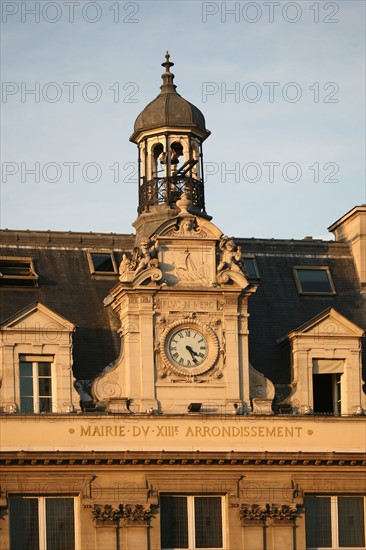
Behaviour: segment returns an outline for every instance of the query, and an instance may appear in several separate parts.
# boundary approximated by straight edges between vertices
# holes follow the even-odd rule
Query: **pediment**
[[[159,227],[154,233],[159,237],[164,237],[186,239],[220,239],[223,234],[221,230],[210,221],[200,217],[189,214],[190,215],[181,215],[167,220],[162,224]]]
[[[342,315],[333,308],[329,308],[311,319],[306,323],[288,334],[289,337],[305,335],[313,336],[332,337],[348,336],[353,337],[361,337],[365,331],[361,328]]]
[[[49,327],[49,330],[53,331],[57,330],[65,332],[72,332],[77,327],[75,325],[63,317],[39,302],[35,302],[16,313],[1,324],[1,330],[10,330],[37,331],[41,327]]]

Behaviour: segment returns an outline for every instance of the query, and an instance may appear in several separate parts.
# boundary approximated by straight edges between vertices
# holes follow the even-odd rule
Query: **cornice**
[[[45,467],[67,467],[83,468],[97,466],[104,469],[132,466],[159,467],[189,467],[193,466],[199,468],[237,467],[269,469],[275,466],[288,470],[290,468],[300,469],[307,468],[328,468],[332,469],[350,467],[366,467],[366,455],[362,453],[257,453],[183,452],[176,451],[166,452],[143,451],[139,452],[121,451],[123,452],[108,451],[110,452],[6,452],[0,453],[0,467],[23,467],[28,466],[40,468]]]

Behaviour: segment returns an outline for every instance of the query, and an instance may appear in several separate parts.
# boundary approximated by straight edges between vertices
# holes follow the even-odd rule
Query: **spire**
[[[160,86],[161,92],[162,93],[174,93],[176,89],[176,87],[173,82],[174,78],[174,74],[170,72],[170,67],[171,67],[175,64],[169,61],[171,56],[170,55],[168,51],[167,51],[165,55],[165,62],[161,64],[163,65],[161,66],[165,67],[165,71],[162,75],[163,83],[161,87]]]

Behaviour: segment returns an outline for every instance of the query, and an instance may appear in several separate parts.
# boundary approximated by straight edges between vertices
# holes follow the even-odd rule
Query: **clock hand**
[[[193,355],[196,356],[200,355],[192,349],[191,346],[186,345],[186,349]]]
[[[186,345],[186,349],[190,352],[193,361],[196,365],[197,361],[195,357],[196,356],[198,356],[198,353],[195,352],[191,347],[192,346]]]

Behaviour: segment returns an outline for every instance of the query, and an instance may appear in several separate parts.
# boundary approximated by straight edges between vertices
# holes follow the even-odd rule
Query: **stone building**
[[[131,140],[137,145],[139,165],[136,235],[5,230],[1,232],[0,271],[1,315],[1,456],[0,533],[2,550],[155,550],[162,549],[293,550],[365,548],[365,495],[366,399],[362,379],[363,337],[366,324],[365,301],[366,275],[366,206],[357,206],[329,227],[336,240],[290,240],[230,238],[212,223],[205,206],[202,146],[209,134],[201,111],[177,94],[168,54],[160,94],[138,115]]]

